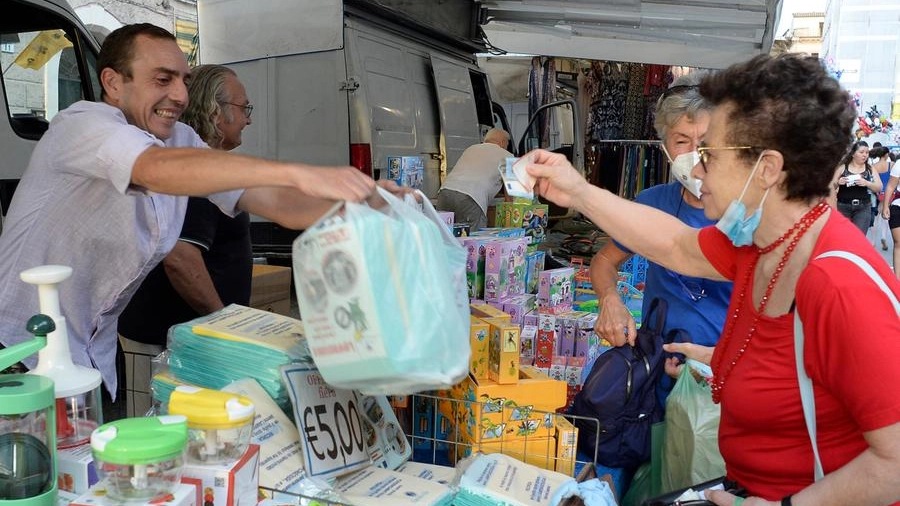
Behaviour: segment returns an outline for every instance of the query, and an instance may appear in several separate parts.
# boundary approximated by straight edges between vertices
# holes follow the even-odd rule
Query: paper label
[[[451,493],[448,487],[439,483],[418,478],[393,471],[377,468],[369,468],[339,479],[335,484],[335,490],[354,504],[390,504],[391,506],[426,505],[438,504]],[[361,501],[357,498],[373,498],[379,501]]]
[[[255,380],[247,378],[231,383],[221,390],[246,396],[254,403],[255,415],[251,438],[251,442],[260,446],[259,479],[259,486],[276,490],[291,491],[297,487],[304,476],[299,435],[296,427]]]
[[[308,231],[300,239],[301,261],[295,261],[295,281],[310,351],[320,367],[366,362],[386,356],[370,278],[366,267],[361,244],[352,225],[344,222],[325,227],[317,227]]]
[[[563,484],[574,479],[558,473],[541,469],[500,454],[477,456],[466,471],[459,486],[475,494],[486,493],[495,497],[510,498],[512,503],[534,506],[543,506],[548,504],[555,491]]]
[[[393,470],[411,457],[411,449],[406,437],[386,396],[368,396],[357,392],[358,405],[361,409],[361,416],[369,454],[375,466]]]
[[[291,399],[302,446],[302,457],[307,474],[314,477],[329,478],[345,474],[370,464],[370,458],[365,445],[365,435],[360,418],[358,406],[354,391],[334,388],[327,384],[315,367],[303,364],[282,365],[281,371]]]
[[[232,304],[208,316],[204,321],[195,324],[190,328],[194,334],[241,342],[248,342],[286,353],[292,356],[299,356],[303,353],[298,349],[299,341],[304,337],[304,330],[303,323],[296,319],[254,308]]]

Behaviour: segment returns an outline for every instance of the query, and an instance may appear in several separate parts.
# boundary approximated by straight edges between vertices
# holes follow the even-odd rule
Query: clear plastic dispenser
[[[147,501],[161,495],[172,493],[180,482],[184,465],[184,451],[187,438],[187,422],[184,416],[169,415],[156,417],[129,418],[108,423],[96,429],[91,436],[91,448],[100,479],[104,482],[110,499],[120,501]]]
[[[188,441],[187,458],[189,462],[225,464],[239,460],[246,451],[250,443],[255,412],[254,404],[247,398],[236,394],[189,386],[178,386],[170,396],[168,412],[173,415],[184,415],[188,421]]]
[[[69,266],[53,265],[46,265],[26,270],[20,273],[21,280],[38,286],[40,313],[50,316],[56,324],[56,330],[49,334],[46,347],[39,352],[38,365],[29,373],[49,377],[55,384],[57,447],[68,448],[88,443],[93,430],[102,423],[102,410],[100,398],[101,378],[100,372],[94,369],[74,364],[71,359],[66,321],[60,310],[58,284],[71,276],[72,270]]]
[[[55,435],[55,407],[53,382],[48,378],[31,374],[0,375],[0,506],[55,506],[57,501],[56,454]],[[27,329],[36,336],[33,340],[0,350],[0,371],[20,360],[36,352],[46,344],[46,335],[54,330],[54,321],[43,314],[30,318]]]

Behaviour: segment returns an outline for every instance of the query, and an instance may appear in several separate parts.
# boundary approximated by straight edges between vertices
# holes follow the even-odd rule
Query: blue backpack
[[[633,469],[650,460],[650,437],[652,424],[662,420],[663,414],[657,402],[656,385],[664,370],[663,330],[668,306],[664,300],[657,298],[651,301],[649,309],[637,334],[635,347],[627,345],[610,349],[597,358],[581,390],[574,399],[571,413],[591,420],[576,418],[574,424],[579,430],[578,445],[581,452],[593,457],[596,449],[596,462],[607,467]]]

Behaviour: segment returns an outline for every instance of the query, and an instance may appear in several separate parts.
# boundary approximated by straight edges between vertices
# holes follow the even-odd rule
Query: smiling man
[[[74,267],[73,276],[60,285],[60,307],[67,321],[73,361],[99,369],[108,390],[115,393],[116,319],[146,275],[173,248],[181,230],[189,196],[205,196],[229,217],[245,210],[297,230],[309,226],[337,200],[359,201],[371,197],[376,182],[352,167],[323,167],[261,159],[210,149],[190,127],[178,121],[188,104],[189,67],[171,32],[149,24],[136,24],[117,29],[105,39],[97,65],[102,90],[102,102],[79,101],[57,115],[34,152],[12,202],[0,243],[0,342],[8,346],[26,339],[25,321],[39,310],[37,289],[19,280],[19,272],[38,265],[59,264]]]

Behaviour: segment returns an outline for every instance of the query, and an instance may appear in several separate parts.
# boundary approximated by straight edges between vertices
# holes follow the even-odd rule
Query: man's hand
[[[296,178],[296,187],[305,194],[312,197],[338,201],[362,202],[371,196],[375,190],[375,181],[355,168],[350,166],[338,167],[326,167],[303,165],[297,167]]]
[[[539,194],[563,207],[577,207],[581,193],[590,186],[584,178],[569,162],[564,155],[540,149],[530,152],[527,156],[532,156],[534,161],[526,167],[527,172],[537,179],[536,188]]]

